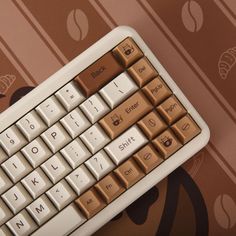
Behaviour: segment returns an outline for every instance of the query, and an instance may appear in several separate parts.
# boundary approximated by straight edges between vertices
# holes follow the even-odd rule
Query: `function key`
[[[182,146],[178,139],[176,137],[170,129],[167,130],[163,132],[163,133],[153,140],[153,143],[154,145],[162,155],[165,159],[167,158],[175,152]]]
[[[126,67],[130,66],[132,64],[136,61],[143,56],[143,54],[139,47],[137,45],[131,37],[127,38],[123,41],[116,47],[113,50],[114,55],[116,56],[121,63],[123,65]]]
[[[123,69],[121,65],[117,62],[112,53],[113,52],[108,52],[87,68],[78,75],[75,79],[85,95],[87,97],[91,95],[96,92],[104,85],[123,71]]]
[[[152,103],[155,106],[161,103],[161,102],[172,94],[171,91],[161,78],[162,77],[158,76],[150,82],[144,87],[143,88],[144,93],[145,93]]]
[[[179,139],[181,140],[182,144],[184,144],[186,143],[198,134],[200,133],[200,129],[197,125],[189,115],[187,115],[185,116],[174,124],[173,126],[172,124],[172,128]]]
[[[168,124],[172,124],[181,117],[186,114],[186,110],[185,109],[182,105],[174,95],[173,95],[166,100],[160,105],[157,108],[158,112],[162,115]]]
[[[129,68],[128,71],[129,73],[138,85],[140,87],[141,87],[151,80],[153,78],[157,76],[158,74],[158,73],[146,57],[143,57]]]

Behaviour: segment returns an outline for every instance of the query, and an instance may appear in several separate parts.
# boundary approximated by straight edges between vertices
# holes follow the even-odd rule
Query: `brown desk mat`
[[[128,25],[135,28],[158,57],[167,70],[210,126],[211,132],[211,139],[209,145],[201,151],[197,155],[158,184],[101,229],[94,235],[202,235],[236,235],[236,94],[236,0],[230,0],[123,0],[91,0],[45,1],[19,0],[9,1],[1,1],[0,15],[0,111],[4,110],[24,95],[105,34],[118,25]]]

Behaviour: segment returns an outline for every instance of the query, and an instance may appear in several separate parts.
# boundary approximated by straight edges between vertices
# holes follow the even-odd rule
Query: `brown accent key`
[[[167,126],[165,122],[164,122],[160,116],[156,111],[152,111],[139,121],[138,122],[139,127],[141,127],[141,128],[145,134],[149,139],[149,140],[154,138],[154,137],[160,133],[165,129],[167,128]]]
[[[133,63],[143,56],[143,54],[142,52],[133,40],[132,38],[126,38],[125,40],[121,42],[118,46],[113,49],[113,53],[118,59],[121,63],[123,65],[126,67],[130,66]]]
[[[129,188],[144,176],[144,174],[137,164],[136,163],[131,157],[130,159],[125,162],[120,166],[116,169],[114,171],[115,173],[123,183],[126,188]]]
[[[155,78],[144,87],[143,86],[143,90],[154,106],[158,105],[159,104],[164,100],[169,97],[172,93],[171,91],[165,83],[161,78],[160,76],[159,76]]]
[[[177,138],[174,134],[170,129],[167,130],[163,132],[163,133],[153,140],[153,143],[154,145],[162,155],[165,159],[169,157],[169,156],[175,152],[182,146],[178,139]]]
[[[168,124],[173,124],[173,123],[187,113],[186,112],[185,108],[182,105],[174,95],[173,95],[166,100],[160,105],[157,108],[158,112],[162,115]]]
[[[151,80],[153,78],[157,76],[159,74],[145,56],[139,60],[133,65],[128,69],[128,71],[131,76],[135,81],[138,85],[140,87],[141,87]]]
[[[105,207],[105,204],[98,194],[94,188],[92,188],[86,192],[76,200],[75,201],[75,202],[79,207],[88,219],[95,215],[97,213]]]
[[[138,91],[124,102],[108,114],[102,119],[99,122],[105,130],[110,137],[112,139],[116,137],[129,127],[131,126],[137,121],[144,115],[152,109],[152,105],[151,104],[142,92],[143,91]]]
[[[116,198],[122,193],[126,190],[125,189],[117,179],[114,175],[115,174],[111,173],[105,177],[95,185],[95,187],[97,190],[103,197],[107,204],[109,203]]]
[[[163,160],[160,155],[160,154],[156,152],[156,151],[152,145],[153,144],[148,144],[135,154],[134,153],[134,158],[142,169],[146,174],[148,173],[161,163],[163,162]]]
[[[200,129],[197,125],[189,115],[186,115],[178,121],[173,125],[172,124],[172,129],[173,129],[175,133],[182,143],[183,144],[187,143],[190,140],[198,134],[200,133]]]
[[[100,88],[112,79],[123,71],[122,67],[113,56],[112,52],[108,52],[87,68],[83,71],[77,76],[76,75],[75,80],[79,85],[86,97],[87,97],[99,90]]]

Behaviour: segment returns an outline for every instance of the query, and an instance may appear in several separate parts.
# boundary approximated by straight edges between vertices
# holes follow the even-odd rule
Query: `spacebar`
[[[80,212],[79,212],[77,207],[73,203],[67,207],[59,213],[53,218],[35,232],[34,231],[33,236],[53,235],[62,236],[67,235],[69,234],[87,220],[86,219]]]

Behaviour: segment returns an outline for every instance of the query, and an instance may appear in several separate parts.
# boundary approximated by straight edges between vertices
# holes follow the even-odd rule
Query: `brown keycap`
[[[153,143],[154,145],[162,155],[165,159],[167,158],[176,151],[182,146],[178,139],[177,139],[173,133],[170,129],[167,130],[163,132],[163,133],[153,140]]]
[[[128,69],[128,71],[131,76],[136,82],[139,86],[140,87],[141,87],[152,79],[158,75],[158,73],[146,57],[143,57]]]
[[[108,52],[94,63],[87,68],[78,75],[75,79],[75,80],[79,85],[83,92],[87,97],[94,93],[101,88],[101,87],[112,79],[123,71],[123,69],[121,65],[116,60],[111,52]]]
[[[95,215],[97,213],[105,207],[105,204],[98,194],[94,188],[92,188],[86,192],[76,200],[75,201],[75,202],[79,207],[88,219]]]
[[[125,189],[117,179],[114,175],[115,174],[111,173],[105,177],[99,182],[95,185],[95,187],[104,198],[107,204],[108,203],[109,203],[116,198],[123,192],[125,191]]]
[[[126,38],[125,40],[121,42],[118,46],[113,49],[113,52],[114,54],[122,64],[123,65],[126,67],[130,66],[132,64],[136,61],[143,56],[143,54],[142,52],[133,40],[132,38]]]
[[[146,174],[148,173],[161,163],[163,162],[163,160],[160,155],[160,154],[157,153],[154,148],[151,144],[148,144],[135,154],[134,153],[134,158],[142,169]]]
[[[144,176],[144,174],[141,169],[140,169],[135,161],[131,158],[125,162],[115,170],[114,171],[115,173],[120,179],[123,183],[126,188],[128,188],[132,186],[134,184]]]
[[[167,128],[167,126],[165,122],[164,122],[160,116],[156,111],[152,111],[139,121],[138,120],[138,124],[149,139],[152,139],[160,133],[165,129]]]
[[[172,124],[172,129],[173,129],[175,133],[182,143],[183,144],[187,143],[190,140],[198,134],[200,133],[200,129],[197,125],[192,119],[189,115],[186,115],[178,121],[173,125]]]
[[[142,92],[143,91],[138,91],[124,102],[108,114],[102,119],[99,122],[108,134],[112,139],[116,137],[129,127],[131,126],[137,121],[144,115],[149,112],[152,108],[151,104]]]
[[[155,106],[159,104],[165,99],[171,95],[171,91],[165,83],[161,78],[160,76],[159,76],[155,78],[145,86],[144,85],[143,90],[148,97],[152,103]]]
[[[167,122],[168,124],[172,124],[178,119],[184,115],[186,114],[186,110],[184,108],[178,100],[173,94],[171,97],[170,97],[157,107],[158,112],[162,115]]]

